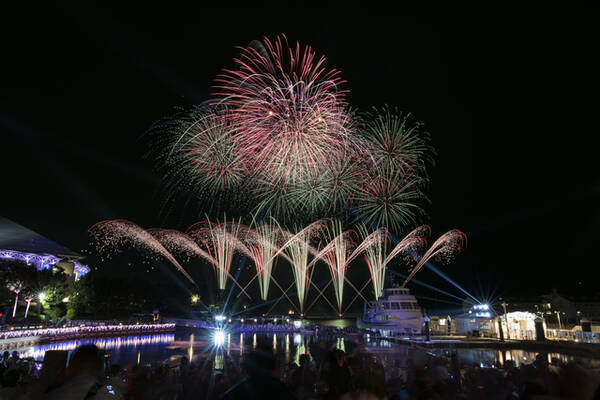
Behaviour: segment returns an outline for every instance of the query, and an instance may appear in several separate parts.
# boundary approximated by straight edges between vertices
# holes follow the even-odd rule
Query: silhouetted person
[[[345,353],[341,350],[337,349],[330,352],[329,357],[329,370],[324,374],[324,378],[328,385],[329,389],[328,395],[332,398],[336,398],[343,394],[347,393],[354,389],[352,382],[352,376],[345,359]]]
[[[316,381],[316,375],[309,366],[310,358],[306,353],[299,356],[299,362],[300,366],[292,373],[290,380],[290,384],[297,398],[301,399],[312,396],[314,392]]]
[[[15,400],[20,399],[23,394],[23,390],[18,384],[20,377],[20,372],[16,369],[10,369],[5,372],[3,376],[3,386],[0,390],[0,400]]]
[[[20,358],[19,354],[17,351],[13,351],[11,356],[7,361],[8,369],[15,368],[16,368],[19,366]]]
[[[65,380],[61,385],[48,391],[42,399],[46,400],[113,400],[122,398],[115,387],[106,384],[103,355],[99,349],[94,345],[86,345],[78,348],[73,355],[71,359],[68,367],[65,371]]]
[[[239,383],[226,392],[224,396],[225,399],[263,400],[274,399],[295,399],[294,396],[280,380],[273,376],[276,366],[276,361],[272,354],[267,349],[263,350],[258,349],[249,354],[246,361],[243,364],[247,377]]]

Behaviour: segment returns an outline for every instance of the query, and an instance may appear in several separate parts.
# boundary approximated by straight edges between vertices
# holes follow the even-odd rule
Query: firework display
[[[294,276],[300,311],[301,315],[304,311],[304,304],[309,288],[309,269],[308,267],[310,255],[316,256],[318,252],[316,248],[310,245],[312,241],[319,238],[321,232],[325,227],[325,220],[318,220],[300,230],[295,234],[281,228],[281,230],[284,241],[280,249],[276,255],[283,251],[288,255]]]
[[[427,182],[426,166],[430,164],[432,151],[428,137],[419,123],[412,123],[408,115],[384,107],[362,115],[351,110],[346,100],[347,92],[340,71],[326,67],[325,59],[308,46],[290,44],[284,34],[273,39],[265,38],[241,48],[232,68],[224,69],[215,79],[213,97],[203,104],[158,124],[151,130],[157,162],[164,175],[168,196],[175,197],[177,193],[183,193],[189,201],[205,201],[215,208],[237,207],[272,217],[291,225],[317,217],[329,217],[338,213],[360,214],[381,226],[400,232],[416,221],[423,212],[420,204],[425,198],[423,190]]]
[[[426,237],[429,237],[430,229],[426,224],[415,229],[398,242],[388,255],[387,250],[390,241],[388,232],[383,229],[377,230],[370,234],[364,225],[359,225],[359,233],[363,239],[363,243],[367,243],[363,253],[363,257],[369,269],[375,297],[376,301],[382,295],[385,282],[385,278],[387,266],[392,260],[399,256],[403,256],[405,263],[409,265],[414,257],[413,254],[426,246]]]
[[[349,119],[345,106],[345,92],[339,89],[344,82],[336,70],[326,70],[324,66],[325,57],[318,58],[309,46],[302,48],[298,42],[295,47],[289,47],[285,36],[280,36],[275,40],[253,41],[247,48],[240,48],[241,55],[235,60],[235,69],[225,69],[215,80],[217,102],[229,107],[228,117],[236,131],[236,137],[243,150],[248,169],[258,173],[264,181],[277,185],[289,185],[302,184],[321,173],[346,146],[349,129]]]
[[[241,222],[224,222],[215,224],[208,220],[192,225],[188,230],[188,235],[203,245],[206,251],[211,257],[213,261],[212,264],[218,279],[218,289],[224,290],[227,282],[227,278],[231,276],[229,272],[233,256],[237,248],[238,235],[241,229]]]
[[[326,219],[318,220],[294,233],[282,228],[277,221],[252,227],[245,226],[238,221],[225,219],[221,222],[202,221],[191,226],[186,234],[175,230],[157,229],[145,230],[131,222],[122,220],[102,221],[89,229],[98,250],[102,255],[120,251],[128,247],[150,252],[154,256],[161,255],[178,268],[195,285],[191,277],[175,259],[170,252],[182,255],[188,263],[194,256],[209,261],[215,273],[219,290],[225,290],[229,278],[250,298],[245,289],[257,279],[261,301],[266,301],[269,296],[270,283],[274,282],[286,298],[285,291],[272,276],[279,256],[292,268],[300,313],[305,313],[305,301],[311,284],[323,295],[323,291],[331,284],[336,300],[336,306],[331,305],[341,315],[343,311],[344,288],[347,284],[360,295],[360,291],[347,278],[347,271],[351,263],[358,257],[362,255],[368,267],[376,299],[381,295],[385,281],[385,273],[390,261],[400,258],[407,267],[417,258],[417,253],[426,248],[426,239],[430,233],[430,228],[425,225],[418,227],[403,238],[390,251],[390,233],[383,227],[370,232],[365,225],[359,225],[358,233],[352,230],[344,230],[341,221]],[[426,262],[432,259],[449,261],[466,246],[466,236],[460,230],[451,230],[437,239],[419,260],[404,283],[408,282]],[[254,265],[256,274],[244,287],[228,273],[235,253],[247,256]],[[327,266],[331,280],[323,289],[319,289],[310,279],[314,268],[320,261]]]
[[[408,114],[386,106],[365,113],[353,109],[347,100],[349,92],[339,70],[328,67],[324,57],[308,46],[288,42],[285,34],[241,46],[231,67],[223,69],[214,80],[212,98],[161,122],[150,128],[153,156],[166,184],[166,203],[174,204],[182,198],[189,204],[198,204],[210,215],[238,214],[238,219],[205,220],[192,225],[185,233],[163,229],[145,230],[127,220],[104,221],[90,228],[101,254],[131,246],[166,258],[192,282],[192,278],[171,254],[188,263],[194,258],[208,261],[213,268],[218,289],[224,292],[230,279],[244,292],[256,279],[260,300],[267,301],[272,282],[302,315],[309,309],[305,305],[311,287],[323,298],[342,316],[345,287],[351,287],[357,293],[350,305],[371,282],[375,299],[382,295],[389,263],[399,259],[410,272],[404,285],[431,259],[448,261],[466,246],[466,236],[456,229],[445,233],[420,257],[426,247],[430,229],[425,224],[406,234],[424,216],[425,190],[428,184],[428,167],[433,164],[434,152],[427,131]],[[366,262],[371,279],[359,290],[347,278],[348,268],[359,256]],[[278,262],[291,266],[293,281],[285,291],[273,277]],[[318,263],[326,265],[331,279],[321,288],[311,279]],[[243,287],[238,280],[245,258],[253,262],[255,274]],[[229,271],[235,255],[242,257],[235,279]],[[297,301],[292,301],[286,294],[295,284]],[[395,232],[401,238],[394,247],[391,243]],[[334,292],[336,306],[325,295]],[[348,224],[357,226],[357,230],[345,229]]]
[[[360,212],[368,219],[395,231],[403,231],[402,227],[414,225],[418,215],[425,213],[419,205],[420,201],[426,199],[423,190],[427,182],[427,165],[433,163],[432,156],[433,151],[429,143],[429,135],[422,131],[421,124],[412,122],[409,114],[405,114],[385,107],[379,109],[375,108],[363,116],[358,130],[361,142],[370,158],[369,162],[361,163],[362,171],[355,201]]]
[[[326,245],[322,248],[309,265],[310,268],[316,261],[321,260],[326,263],[329,268],[339,313],[342,313],[342,305],[344,289],[344,282],[346,278],[346,273],[355,244],[353,237],[355,235],[353,231],[344,231],[340,221],[334,221],[329,228],[325,230],[324,238]]]
[[[411,271],[401,287],[404,287],[421,268],[430,260],[435,259],[439,261],[448,262],[467,245],[467,238],[465,234],[459,230],[454,229],[445,233],[438,238],[425,253],[421,258],[419,262]]]
[[[195,285],[194,281],[191,277],[166,248],[159,243],[150,233],[132,222],[125,220],[108,220],[99,222],[92,226],[89,230],[96,244],[96,249],[102,254],[109,256],[115,252],[121,251],[127,247],[133,248],[149,252],[151,256],[161,255],[175,266],[191,283]]]
[[[216,260],[209,254],[200,248],[196,242],[189,236],[182,232],[171,229],[148,229],[148,232],[162,245],[166,248],[169,252],[179,254],[189,262],[192,257],[200,257],[214,264]]]
[[[238,248],[252,260],[256,269],[256,276],[259,284],[260,296],[263,301],[267,300],[272,271],[276,263],[276,259],[275,255],[278,250],[277,242],[279,241],[280,230],[274,225],[261,225],[253,229],[244,230],[240,236],[238,242]]]

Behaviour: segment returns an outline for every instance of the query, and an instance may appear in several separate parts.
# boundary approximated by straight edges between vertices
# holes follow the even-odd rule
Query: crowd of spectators
[[[550,364],[546,355],[539,355],[532,364],[517,366],[512,360],[486,369],[478,365],[461,364],[456,354],[449,357],[430,357],[410,359],[405,366],[385,367],[374,356],[357,348],[349,354],[337,348],[329,348],[323,340],[312,351],[312,358],[307,354],[300,355],[298,362],[282,365],[269,349],[260,345],[245,355],[239,364],[228,358],[219,363],[208,353],[191,363],[186,356],[176,361],[155,366],[144,365],[128,366],[110,365],[105,354],[94,345],[81,346],[71,356],[68,367],[61,371],[38,369],[34,360],[19,358],[18,354],[5,352],[0,359],[1,384],[0,400],[98,400],[113,399],[146,400],[239,399],[251,400],[286,399],[482,399],[504,400],[511,399],[600,399],[598,373],[575,362],[564,364],[554,358]]]

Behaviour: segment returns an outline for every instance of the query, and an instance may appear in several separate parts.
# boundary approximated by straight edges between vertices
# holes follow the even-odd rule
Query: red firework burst
[[[243,152],[247,168],[272,183],[298,185],[330,168],[352,143],[348,138],[351,122],[346,106],[345,97],[346,91],[339,88],[344,82],[337,70],[324,68],[325,58],[316,54],[309,46],[301,47],[299,43],[290,48],[285,35],[280,35],[273,42],[266,37],[262,42],[254,41],[248,47],[240,48],[241,54],[235,61],[235,69],[226,69],[216,78],[214,86],[219,104],[227,106],[229,119],[236,132],[236,140]]]

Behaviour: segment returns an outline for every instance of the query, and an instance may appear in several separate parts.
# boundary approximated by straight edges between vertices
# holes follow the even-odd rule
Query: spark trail
[[[406,255],[405,259],[410,261],[409,251],[416,252],[426,246],[426,242],[425,238],[429,233],[429,227],[425,225],[415,229],[407,235],[386,255],[390,240],[390,236],[386,229],[380,229],[370,234],[364,225],[359,225],[359,233],[363,239],[363,242],[369,242],[369,237],[381,238],[379,240],[375,240],[365,248],[363,256],[368,266],[370,273],[376,300],[381,296],[384,288],[387,265],[396,257],[403,254]]]
[[[342,226],[340,221],[333,221],[330,228],[325,228],[324,236],[327,241],[326,245],[321,249],[308,266],[309,269],[316,261],[321,260],[325,262],[329,268],[331,276],[339,314],[342,315],[342,307],[345,277],[349,262],[351,261],[350,257],[356,241],[352,241],[353,231],[343,231]]]
[[[309,274],[308,261],[310,253],[314,256],[318,253],[317,249],[310,245],[312,241],[319,238],[322,230],[326,227],[325,220],[318,220],[297,232],[299,233],[294,234],[286,230],[281,230],[284,241],[275,256],[277,256],[280,252],[285,251],[290,260],[294,276],[299,306],[301,315],[304,313],[304,304],[309,288]]]
[[[170,252],[179,254],[186,257],[188,262],[189,262],[192,256],[200,257],[212,263],[215,263],[215,259],[209,254],[198,246],[198,245],[191,237],[184,233],[176,230],[168,229],[155,228],[146,230]]]
[[[229,272],[233,256],[237,249],[236,245],[238,236],[243,227],[239,221],[216,223],[207,220],[192,225],[188,230],[188,235],[203,246],[205,250],[213,260],[212,265],[217,277],[218,286],[219,290],[225,290],[227,282],[227,278],[231,276]]]
[[[90,234],[94,237],[96,243],[96,247],[101,254],[109,255],[114,252],[122,251],[124,247],[129,246],[138,249],[144,249],[154,256],[159,255],[166,259],[178,269],[192,284],[197,285],[191,277],[166,248],[148,232],[134,223],[126,220],[118,219],[120,220],[109,220],[98,222],[89,229]]]
[[[269,288],[272,277],[272,272],[277,262],[275,255],[279,251],[278,242],[280,241],[281,231],[277,225],[266,224],[247,230],[240,235],[237,244],[238,248],[252,260],[255,266],[262,301],[266,301],[268,297]]]
[[[403,288],[421,268],[430,260],[435,258],[445,262],[450,262],[454,256],[467,246],[467,238],[464,233],[457,229],[453,229],[445,233],[436,240],[421,258],[417,264],[412,270],[402,285]]]

